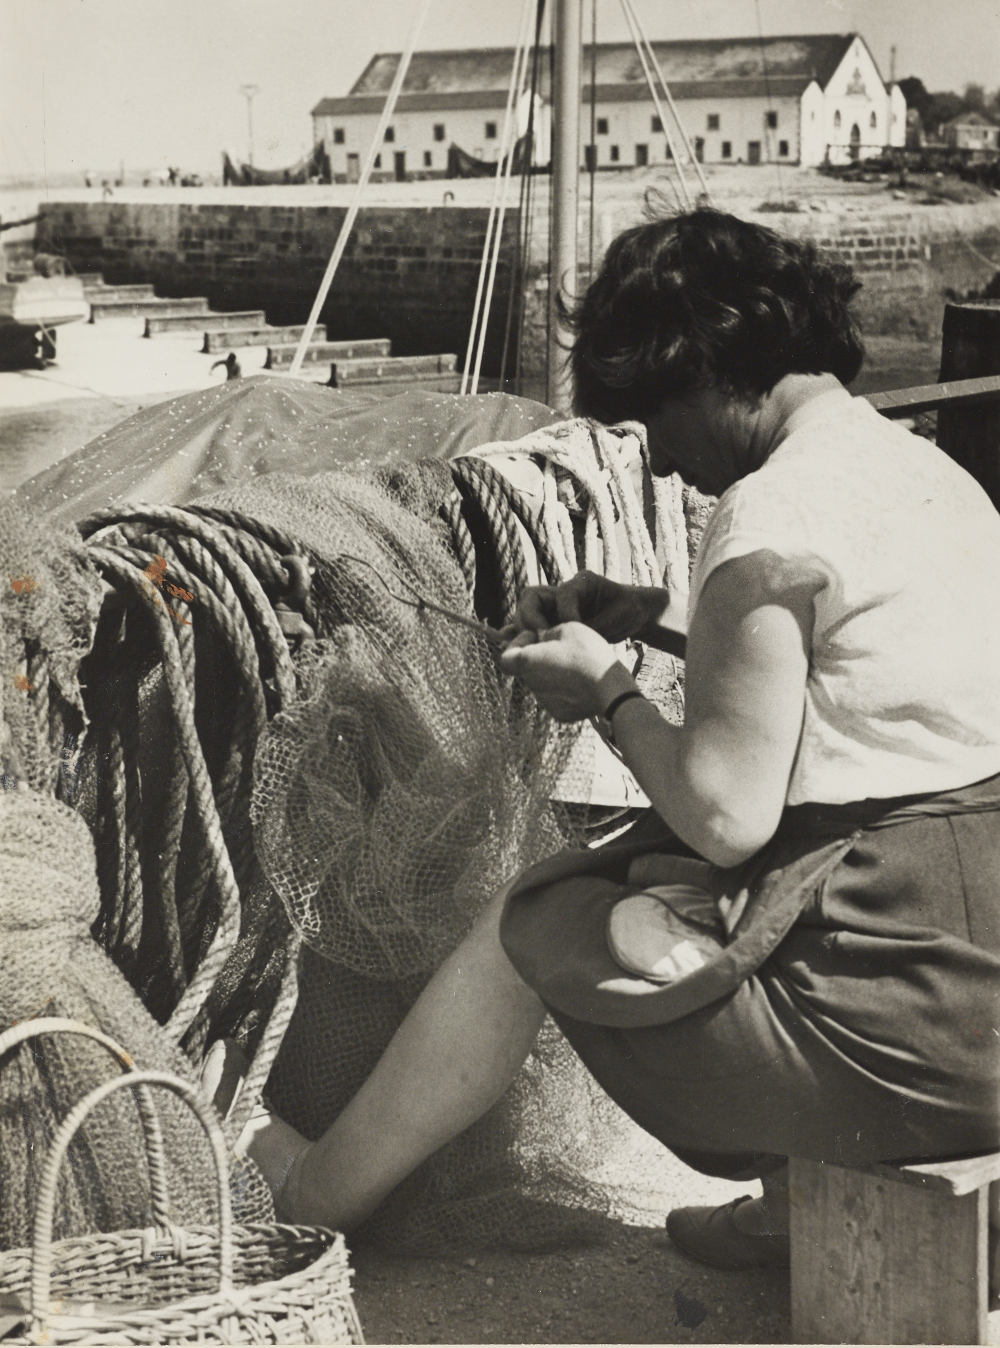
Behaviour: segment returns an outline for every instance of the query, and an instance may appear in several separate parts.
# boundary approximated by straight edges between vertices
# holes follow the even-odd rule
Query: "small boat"
[[[35,275],[23,280],[0,282],[0,331],[10,326],[35,330],[44,330],[72,322],[86,320],[89,316],[89,304],[84,295],[83,284],[79,277],[66,275],[48,276]]]

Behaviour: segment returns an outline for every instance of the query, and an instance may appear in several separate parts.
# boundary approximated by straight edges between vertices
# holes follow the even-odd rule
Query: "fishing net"
[[[89,567],[78,535],[68,529],[58,528],[9,500],[0,500],[0,759],[5,779],[19,780],[40,791],[54,790],[70,743],[86,723],[77,667],[93,641],[101,599],[101,584],[93,569]]]
[[[427,460],[364,473],[315,472],[323,453],[315,424],[307,478],[267,472],[185,508],[121,505],[84,524],[87,560],[116,594],[93,637],[94,574],[69,610],[92,615],[77,644],[90,644],[84,705],[90,716],[79,805],[97,838],[102,941],[154,1014],[194,1060],[219,1034],[237,1037],[253,1060],[240,1108],[251,1109],[265,1082],[273,1108],[311,1138],[320,1135],[363,1081],[426,981],[496,890],[523,866],[568,842],[589,841],[635,817],[632,809],[593,804],[597,746],[592,732],[554,728],[522,688],[502,675],[477,619],[503,624],[527,582],[568,577],[583,564],[629,583],[669,582],[681,594],[706,504],[678,482],[650,479],[641,429],[571,422],[482,446],[469,458]],[[367,1225],[370,1239],[423,1251],[478,1244],[536,1248],[600,1234],[619,1200],[608,1183],[607,1160],[649,1154],[644,1139],[595,1085],[551,1023],[519,1077],[496,1107],[401,1186]],[[682,709],[681,669],[670,656],[648,652],[639,683],[675,721]],[[370,412],[351,458],[357,463],[395,463],[399,428]],[[184,432],[209,433],[176,401],[175,459],[183,454]],[[249,406],[233,443],[255,433]]]
[[[586,816],[559,803],[589,800],[593,762],[577,730],[553,727],[523,690],[500,673],[487,640],[415,600],[415,595],[468,617],[487,610],[500,622],[517,597],[484,593],[482,548],[474,571],[462,566],[444,508],[454,480],[446,465],[425,463],[372,478],[323,473],[306,481],[272,477],[200,503],[210,512],[293,533],[311,558],[319,638],[298,661],[299,697],[270,723],[257,748],[251,811],[261,867],[307,943],[300,969],[298,1003],[267,1086],[274,1109],[308,1136],[318,1137],[364,1080],[426,980],[502,884],[537,857],[586,838]],[[597,1235],[615,1200],[599,1174],[609,1151],[625,1162],[630,1147],[642,1148],[630,1123],[600,1091],[553,1025],[547,1024],[528,1063],[499,1104],[401,1186],[370,1221],[365,1234],[373,1240],[425,1251],[478,1243],[532,1249]],[[561,469],[568,549],[605,547],[623,580],[660,578],[671,563],[688,578],[687,516],[698,513],[680,490],[660,501],[659,558],[653,540],[634,566],[619,497],[603,514],[607,534],[588,524],[602,473],[587,476],[581,444],[593,448],[595,428],[575,422],[568,437],[537,432],[514,452],[569,461],[577,473]],[[674,660],[650,659],[642,676],[675,720],[680,713],[679,673]],[[605,457],[617,452],[624,437],[596,435]],[[508,518],[506,543],[517,549],[515,522]]]
[[[282,528],[293,528],[316,568],[311,589],[324,629],[298,660],[299,696],[266,728],[257,748],[251,809],[257,853],[265,873],[310,946],[338,964],[369,976],[394,979],[434,968],[491,893],[530,859],[548,851],[562,836],[549,801],[566,739],[498,668],[493,650],[477,626],[465,577],[455,557],[446,525],[434,512],[452,482],[444,464],[411,469],[405,482],[331,474],[300,481],[277,477],[212,503]],[[420,595],[467,618],[466,627],[420,605]]]
[[[54,797],[73,794],[80,737],[88,723],[78,672],[94,640],[103,589],[77,534],[56,528],[7,501],[0,505],[0,566],[5,582],[0,598],[0,727],[3,771],[0,783],[0,1030],[41,1015],[69,1018],[99,1028],[125,1046],[139,1065],[191,1076],[191,1065],[151,1016],[90,934],[100,908],[92,836],[82,816]],[[0,1193],[0,1247],[28,1245],[41,1168],[58,1123],[92,1086],[121,1070],[106,1050],[74,1035],[45,1036],[14,1048],[0,1060],[0,1150],[4,1177]],[[61,1177],[55,1218],[58,1236],[146,1223],[149,1205],[143,1140],[133,1103],[121,1096],[107,1102],[84,1127]],[[170,1098],[160,1112],[168,1154],[175,1168],[173,1191],[180,1220],[203,1218],[206,1188],[212,1181],[198,1127],[184,1107]],[[246,1218],[274,1212],[257,1169],[245,1162],[235,1175],[236,1206]]]
[[[0,980],[0,1028],[44,1015],[64,1018],[96,1027],[127,1048],[138,1068],[165,1070],[192,1080],[192,1065],[148,1013],[89,933],[99,907],[92,841],[84,820],[74,811],[47,796],[23,787],[0,792],[0,929],[4,968]],[[0,1193],[0,1249],[29,1246],[43,1166],[59,1123],[89,1090],[122,1070],[107,1049],[72,1033],[62,1032],[27,1041],[0,1058],[0,1155],[3,1159],[3,1184]],[[144,1140],[133,1100],[118,1094],[104,1103],[84,1125],[60,1174],[56,1211],[56,1238],[147,1225],[150,1207]],[[197,1122],[181,1102],[167,1096],[156,1104],[169,1163],[173,1213],[181,1224],[202,1222],[215,1177]],[[265,1184],[251,1162],[238,1162],[233,1177],[234,1207],[245,1221],[273,1219],[273,1206]]]
[[[563,844],[573,831],[552,800],[573,734],[552,725],[529,696],[500,671],[485,637],[413,602],[414,590],[438,605],[473,618],[470,590],[437,509],[452,480],[441,465],[420,465],[387,481],[326,475],[301,483],[276,478],[210,503],[295,532],[314,562],[314,600],[330,627],[299,661],[300,697],[270,723],[258,746],[251,811],[261,866],[309,946],[300,971],[299,1003],[267,1089],[277,1111],[309,1135],[321,1133],[365,1077],[428,976],[460,939],[487,900],[523,866]],[[371,1230],[384,1239],[425,1249],[472,1241],[539,1246],[580,1232],[607,1200],[586,1178],[586,1160],[610,1142],[613,1111],[554,1029],[548,1029],[520,1083],[488,1117],[436,1157],[384,1206]]]

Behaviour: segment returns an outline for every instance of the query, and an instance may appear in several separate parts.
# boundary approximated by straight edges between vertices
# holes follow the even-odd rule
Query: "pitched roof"
[[[772,76],[766,80],[762,78],[718,79],[692,82],[670,81],[671,93],[675,99],[740,97],[779,98],[800,96],[810,81],[806,77]],[[396,112],[491,109],[503,114],[507,100],[507,89],[478,89],[467,91],[401,93],[396,104]],[[380,114],[385,104],[385,95],[371,94],[324,98],[312,110],[311,116],[338,116],[363,113]],[[604,103],[645,101],[650,97],[645,82],[598,86],[598,95]],[[582,86],[582,101],[589,102],[591,95],[590,84]]]
[[[850,33],[652,42],[652,46],[668,83],[780,78],[795,78],[807,83],[813,79],[825,87],[856,35]],[[403,86],[403,94],[436,94],[507,89],[514,57],[513,48],[472,49],[415,52]],[[583,50],[582,68],[587,76],[595,59],[597,86],[643,83],[643,70],[633,43],[598,44],[594,59],[589,46]],[[384,95],[389,89],[400,59],[400,53],[381,53],[374,55],[350,91],[350,95]],[[547,92],[549,61],[540,61],[544,97]]]
[[[944,123],[944,127],[955,127],[967,125],[996,128],[998,124],[975,109],[961,113]]]

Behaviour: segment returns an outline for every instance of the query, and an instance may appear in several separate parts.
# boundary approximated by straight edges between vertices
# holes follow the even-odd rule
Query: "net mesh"
[[[405,484],[327,474],[302,483],[277,477],[225,503],[281,528],[293,524],[316,569],[313,586],[326,629],[299,660],[300,697],[271,721],[258,743],[251,808],[257,853],[265,873],[311,947],[339,965],[381,980],[430,972],[469,924],[485,899],[528,862],[550,850],[564,837],[549,802],[568,740],[499,669],[490,646],[476,627],[468,586],[454,554],[447,528],[433,513],[442,496],[438,465],[412,469]],[[415,593],[470,619],[468,628],[418,604]]]
[[[0,500],[0,756],[5,779],[18,780],[44,792],[55,787],[63,760],[65,735],[79,731],[86,722],[77,674],[80,660],[91,647],[101,600],[101,581],[87,564],[78,534],[55,526],[8,500]]]
[[[99,1028],[127,1048],[138,1068],[166,1070],[192,1081],[192,1065],[151,1016],[89,933],[99,906],[92,839],[83,818],[54,799],[23,787],[0,792],[0,934],[4,954],[0,993],[0,1030],[41,1015],[65,1018]],[[3,1159],[3,1182],[0,1188],[0,1249],[29,1246],[44,1164],[59,1123],[89,1090],[122,1070],[107,1049],[70,1032],[32,1038],[0,1057],[0,1155]],[[84,1124],[72,1146],[59,1178],[54,1227],[56,1238],[146,1225],[151,1218],[145,1144],[133,1101],[123,1093],[104,1102]],[[202,1222],[215,1187],[212,1163],[199,1124],[185,1104],[171,1095],[155,1102],[165,1141],[173,1216],[182,1225]],[[273,1220],[271,1197],[256,1167],[246,1160],[235,1162],[231,1179],[235,1213],[241,1220]]]
[[[65,598],[70,656],[92,646],[87,705],[95,726],[86,746],[97,820],[103,904],[132,945],[112,953],[148,1001],[164,1019],[221,926],[222,891],[206,860],[206,818],[178,761],[178,699],[162,697],[166,653],[177,644],[176,676],[187,688],[221,823],[222,851],[238,877],[238,937],[185,1044],[190,1052],[219,1034],[234,1034],[270,1063],[257,1041],[281,1035],[273,1010],[288,944],[286,922],[305,935],[295,1009],[266,1087],[275,1110],[310,1137],[319,1136],[361,1084],[428,978],[496,890],[523,866],[566,843],[592,837],[592,739],[552,726],[525,692],[501,674],[484,636],[435,612],[432,605],[501,623],[540,566],[555,579],[585,565],[622,581],[682,584],[707,504],[680,484],[649,479],[641,430],[570,422],[481,448],[466,462],[421,461],[376,473],[322,472],[296,479],[273,470],[183,510],[115,508],[121,521],[90,541],[122,608],[92,642],[99,587],[88,574],[81,593],[51,589]],[[648,1155],[646,1141],[598,1089],[552,1024],[547,1024],[524,1070],[496,1107],[402,1185],[368,1223],[368,1238],[424,1252],[479,1244],[534,1248],[600,1235],[602,1216],[621,1206],[607,1183],[607,1158]],[[157,556],[192,594],[189,628],[159,622],[160,655],[144,575]],[[682,714],[681,670],[670,657],[649,652],[639,682],[673,720]],[[149,915],[159,896],[181,924],[180,977]],[[294,677],[274,616],[297,602],[315,637],[295,638]],[[397,431],[373,411],[360,459],[386,463]],[[283,564],[289,551],[308,559],[313,571],[304,603],[288,594]],[[530,509],[513,499],[489,464],[528,470]],[[168,823],[176,814],[177,867],[157,889]],[[50,724],[35,752],[50,774],[59,768],[59,736]],[[117,744],[119,763],[109,776],[105,748]],[[23,652],[4,670],[31,673]],[[186,424],[180,399],[163,414]],[[255,393],[247,412],[267,414]]]
[[[375,479],[323,473],[306,481],[273,477],[210,499],[207,507],[293,533],[310,554],[320,639],[299,661],[300,697],[269,724],[258,746],[251,814],[261,867],[307,942],[300,969],[298,1004],[267,1086],[275,1110],[309,1137],[319,1136],[366,1078],[428,977],[466,931],[488,898],[522,867],[568,842],[583,840],[578,817],[552,798],[587,800],[592,766],[576,731],[554,727],[524,690],[502,675],[483,637],[427,608],[414,607],[414,594],[472,618],[475,581],[457,561],[454,538],[440,516],[451,482],[444,465],[418,464]],[[419,1168],[382,1206],[363,1233],[370,1240],[425,1252],[475,1244],[533,1249],[597,1236],[614,1200],[598,1174],[610,1150],[623,1159],[637,1140],[633,1127],[596,1085],[551,1022],[516,1081],[490,1113]],[[649,661],[645,676],[663,690],[671,715],[679,714],[677,667],[667,658]],[[581,492],[579,533],[583,534],[589,502]],[[479,590],[475,606],[503,609]]]

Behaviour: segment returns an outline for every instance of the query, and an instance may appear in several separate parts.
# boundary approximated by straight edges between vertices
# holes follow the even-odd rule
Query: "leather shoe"
[[[719,1269],[738,1270],[779,1267],[788,1267],[790,1260],[790,1241],[786,1234],[749,1234],[736,1227],[733,1215],[735,1209],[743,1203],[753,1201],[752,1196],[744,1195],[720,1207],[685,1207],[672,1210],[665,1219],[667,1233],[674,1245],[687,1256]]]

